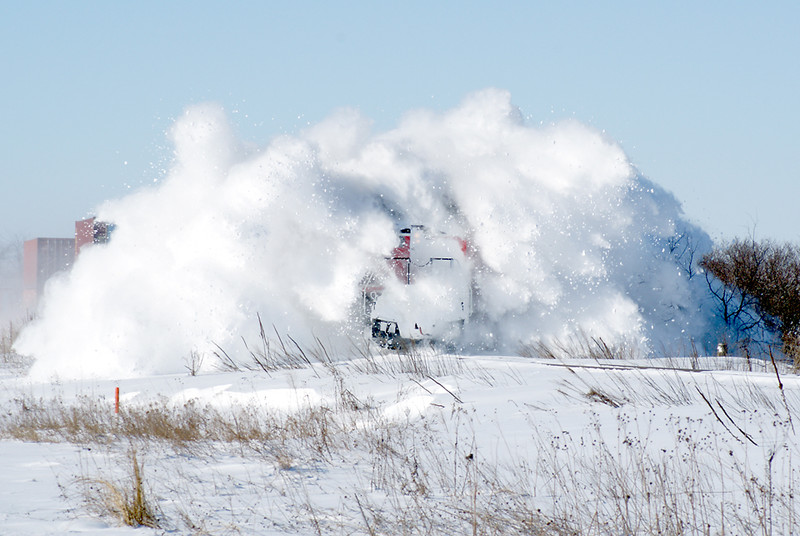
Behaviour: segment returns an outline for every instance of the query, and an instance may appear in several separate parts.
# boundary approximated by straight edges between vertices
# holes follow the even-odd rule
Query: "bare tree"
[[[674,258],[676,263],[685,271],[690,280],[696,275],[696,268],[695,257],[698,250],[698,246],[696,240],[690,232],[685,227],[667,240],[667,249],[670,255]]]
[[[800,333],[800,248],[791,244],[777,244],[769,240],[757,241],[753,239],[737,240],[723,247],[716,248],[704,256],[699,264],[705,271],[709,289],[718,302],[719,313],[724,322],[745,340],[763,340],[765,333],[780,336],[786,348],[793,345]]]

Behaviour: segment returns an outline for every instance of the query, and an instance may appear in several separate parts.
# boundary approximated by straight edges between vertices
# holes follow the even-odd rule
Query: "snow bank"
[[[348,348],[361,329],[353,320],[362,276],[379,266],[397,243],[396,229],[414,223],[469,239],[476,252],[475,299],[480,312],[466,343],[511,352],[522,343],[548,337],[565,337],[577,331],[652,347],[702,337],[709,327],[700,278],[688,278],[684,248],[688,240],[700,248],[709,238],[682,219],[680,206],[672,195],[638,175],[619,145],[597,131],[573,121],[539,127],[527,126],[506,91],[487,90],[468,96],[460,106],[445,113],[413,111],[392,131],[374,133],[368,120],[352,110],[342,110],[297,136],[279,136],[264,148],[251,147],[236,138],[222,109],[212,104],[189,108],[171,130],[176,159],[165,181],[98,208],[99,219],[117,224],[111,243],[84,251],[69,275],[49,283],[37,320],[18,339],[16,351],[37,357],[32,375],[119,377],[184,371],[189,354],[210,355],[218,344],[232,354],[245,351],[241,339],[257,340],[259,313],[266,327],[304,342],[319,336],[331,350]]]

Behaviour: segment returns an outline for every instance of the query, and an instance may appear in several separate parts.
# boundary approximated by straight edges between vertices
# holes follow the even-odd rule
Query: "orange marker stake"
[[[115,387],[115,414],[119,414],[119,396],[120,392],[119,387]]]

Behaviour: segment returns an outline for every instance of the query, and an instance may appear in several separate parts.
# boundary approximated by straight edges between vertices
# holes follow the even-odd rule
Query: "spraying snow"
[[[189,353],[209,354],[219,345],[232,353],[245,350],[240,338],[253,339],[258,332],[257,313],[265,326],[304,343],[317,336],[333,349],[347,348],[365,329],[354,320],[364,275],[380,268],[396,244],[399,227],[416,224],[468,240],[476,258],[473,284],[476,316],[462,343],[506,352],[541,338],[565,337],[580,330],[612,341],[624,339],[646,347],[702,338],[711,325],[703,303],[704,283],[689,277],[683,243],[707,244],[707,236],[684,221],[675,198],[637,174],[620,147],[601,133],[572,121],[541,127],[527,126],[506,91],[487,90],[468,96],[460,106],[445,113],[413,111],[393,131],[374,133],[368,120],[353,110],[342,110],[297,136],[281,136],[262,149],[251,147],[236,138],[222,109],[207,104],[188,109],[171,130],[176,159],[165,181],[98,208],[99,219],[117,224],[110,243],[83,251],[71,273],[49,283],[38,317],[17,340],[16,351],[36,357],[32,375],[121,377],[183,371]]]

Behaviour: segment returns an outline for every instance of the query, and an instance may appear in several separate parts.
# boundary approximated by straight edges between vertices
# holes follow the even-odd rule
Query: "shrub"
[[[151,503],[146,492],[141,464],[137,460],[136,450],[130,449],[129,454],[131,465],[131,471],[128,482],[116,482],[101,478],[84,478],[84,491],[85,499],[89,507],[102,515],[108,516],[116,519],[126,526],[135,527],[141,526],[155,528],[159,526],[155,507]]]
[[[705,270],[710,291],[718,301],[720,315],[727,326],[733,329],[740,340],[764,340],[763,334],[773,334],[780,337],[787,352],[791,352],[800,330],[800,248],[791,244],[778,244],[768,240],[758,241],[753,239],[737,240],[725,246],[716,248],[704,256],[699,265]]]

